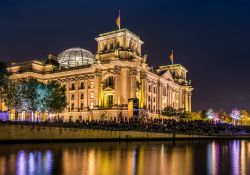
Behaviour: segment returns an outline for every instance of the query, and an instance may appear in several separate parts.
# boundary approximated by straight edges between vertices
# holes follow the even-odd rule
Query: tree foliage
[[[4,88],[4,101],[9,108],[12,108],[19,112],[25,111],[30,112],[62,112],[63,110],[66,106],[66,97],[65,90],[64,88],[60,86],[60,84],[55,81],[52,81],[47,84],[40,82],[34,78],[29,78],[25,79],[21,79],[16,81],[9,81],[8,84],[8,88]]]
[[[47,85],[48,99],[46,99],[47,105],[47,111],[53,113],[59,113],[63,111],[67,104],[66,101],[65,88],[58,83],[59,82],[54,81],[50,81]]]
[[[241,114],[240,110],[239,110],[235,108],[236,109],[233,109],[230,115],[231,118],[235,120],[240,120],[241,118]]]
[[[183,110],[185,109],[177,109],[179,110],[172,108],[174,107],[167,106],[169,107],[165,107],[162,112],[162,115],[167,116],[171,116],[169,117],[175,116],[179,116],[177,117],[183,118],[187,117],[188,114]]]

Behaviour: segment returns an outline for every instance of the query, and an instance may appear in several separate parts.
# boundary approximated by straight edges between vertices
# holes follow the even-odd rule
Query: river
[[[210,141],[182,141],[132,142],[105,142],[71,143],[44,143],[22,144],[0,144],[0,174],[35,175],[48,175],[52,174],[67,175],[157,175],[188,175],[197,174],[204,175],[209,174],[214,175],[219,174],[232,175],[243,174],[250,174],[250,140],[214,140]]]

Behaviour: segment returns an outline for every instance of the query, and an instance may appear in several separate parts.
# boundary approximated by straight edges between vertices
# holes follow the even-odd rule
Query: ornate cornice
[[[114,66],[114,71],[113,69],[114,74],[120,74],[121,70],[121,67],[117,65]]]
[[[138,72],[136,68],[137,67],[133,67],[129,68],[129,75],[137,75],[138,73]]]

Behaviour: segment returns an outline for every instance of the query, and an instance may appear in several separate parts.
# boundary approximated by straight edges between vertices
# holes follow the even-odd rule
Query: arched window
[[[112,76],[108,77],[105,81],[104,86],[104,88],[111,87],[109,88],[114,88],[114,78]]]

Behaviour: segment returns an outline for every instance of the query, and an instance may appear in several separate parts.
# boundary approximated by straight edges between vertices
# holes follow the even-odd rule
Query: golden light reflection
[[[241,170],[241,174],[246,174],[246,168],[245,170],[246,164],[246,145],[245,141],[242,141],[241,144],[240,156],[241,168],[242,172]]]
[[[124,142],[120,143],[93,143],[57,144],[50,150],[43,148],[43,152],[38,145],[33,145],[25,149],[25,151],[19,149],[5,153],[8,148],[0,145],[0,174],[52,174],[50,173],[66,175],[76,174],[87,175],[111,175],[115,174],[124,175],[163,175],[167,174],[176,175],[181,175],[204,174],[218,174],[225,172],[224,174],[249,174],[250,161],[250,142],[246,140],[244,141],[227,141],[221,142],[217,141],[209,142],[190,142],[180,141],[175,143],[173,142],[140,142],[128,143]]]

